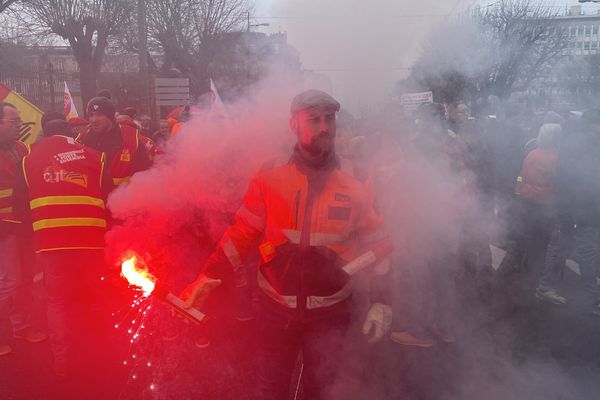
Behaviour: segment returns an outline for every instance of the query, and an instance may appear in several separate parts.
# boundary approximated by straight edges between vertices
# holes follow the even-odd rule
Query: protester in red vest
[[[31,267],[31,263],[27,263],[26,246],[29,241],[27,235],[28,231],[23,223],[24,215],[19,211],[26,202],[16,189],[18,181],[21,160],[28,152],[27,146],[18,140],[21,121],[19,112],[11,103],[0,103],[0,356],[11,353],[12,349],[9,343],[9,338],[13,335],[31,342],[38,342],[45,339],[46,335],[30,326],[30,314],[32,275],[27,267]]]
[[[47,298],[47,314],[51,348],[54,356],[54,371],[59,376],[67,376],[75,355],[83,354],[78,350],[88,348],[94,340],[90,332],[100,332],[97,328],[88,329],[86,318],[93,316],[89,311],[94,301],[101,297],[96,295],[100,281],[100,275],[103,271],[104,236],[107,224],[105,202],[108,193],[112,187],[112,181],[104,167],[105,155],[98,151],[84,146],[76,142],[70,127],[66,121],[56,120],[48,123],[44,132],[44,137],[32,146],[31,153],[23,159],[23,172],[28,191],[31,220],[34,236],[34,243],[39,263],[43,267]],[[94,319],[101,317],[95,312]],[[77,349],[77,344],[82,344],[81,349]]]
[[[554,182],[558,160],[557,145],[558,137],[561,132],[561,126],[557,124],[544,124],[540,129],[539,135],[537,141],[537,148],[529,152],[523,163],[522,170],[517,182],[516,192],[522,198],[536,204],[551,204],[554,200]]]
[[[148,140],[142,139],[138,128],[127,124],[117,124],[115,120],[115,107],[109,98],[102,97],[95,97],[90,100],[87,106],[88,119],[91,127],[77,139],[84,145],[105,153],[107,158],[107,166],[113,179],[114,184],[118,185],[129,180],[134,173],[147,169],[152,165],[152,146],[148,144]]]
[[[537,148],[528,153],[523,163],[520,175],[518,176],[515,191],[518,196],[514,205],[515,218],[507,237],[506,254],[499,268],[502,273],[509,274],[519,269],[523,262],[525,255],[532,260],[542,259],[550,238],[551,231],[556,221],[555,196],[555,179],[558,160],[557,146],[562,130],[560,124],[543,124],[539,130],[537,141]],[[554,300],[561,302],[559,298],[552,293]]]

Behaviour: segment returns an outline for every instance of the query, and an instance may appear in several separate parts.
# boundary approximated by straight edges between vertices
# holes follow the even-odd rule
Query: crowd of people
[[[388,123],[379,125],[377,134],[363,137],[348,135],[346,142],[355,142],[353,153],[369,158],[373,178],[380,188],[379,195],[384,215],[404,232],[397,246],[398,287],[412,294],[397,306],[401,312],[391,336],[391,340],[404,345],[431,347],[438,341],[449,342],[456,340],[452,327],[456,322],[457,293],[474,286],[484,291],[490,289],[505,302],[510,295],[509,288],[526,274],[537,274],[537,285],[530,290],[532,298],[557,305],[567,305],[568,299],[560,292],[567,258],[577,262],[587,297],[588,312],[599,315],[597,241],[592,238],[597,229],[597,184],[591,179],[597,166],[596,150],[600,117],[597,108],[581,112],[527,111],[526,107],[507,106],[481,110],[474,116],[463,102],[449,104],[425,104],[409,115],[384,119]],[[501,255],[501,261],[493,264],[492,250]],[[348,130],[352,131],[356,121],[350,121]],[[490,299],[492,293],[487,291],[484,296]]]
[[[143,128],[126,121],[116,123],[117,113],[110,98],[98,96],[88,103],[87,120],[76,118],[67,121],[62,114],[54,112],[45,113],[42,119],[42,131],[37,141],[29,147],[18,141],[21,121],[18,108],[8,102],[0,104],[2,148],[2,242],[2,338],[0,342],[0,354],[5,355],[12,351],[9,341],[12,330],[8,321],[13,320],[14,336],[33,342],[43,341],[47,335],[31,325],[31,291],[33,266],[42,271],[45,290],[49,340],[54,358],[54,372],[59,376],[66,375],[70,360],[78,350],[73,345],[97,329],[77,329],[85,325],[86,314],[90,320],[90,307],[98,301],[98,281],[104,272],[104,237],[109,221],[105,205],[108,194],[117,186],[128,181],[135,172],[150,168],[156,149],[152,140],[142,134]]]
[[[222,285],[247,286],[246,273],[254,271],[255,291],[239,302],[244,320],[255,319],[257,376],[255,399],[285,399],[298,352],[303,352],[305,395],[311,399],[329,398],[340,361],[342,339],[351,326],[353,285],[361,281],[368,289],[369,307],[362,327],[367,341],[374,343],[386,337],[400,345],[426,347],[458,341],[454,328],[458,311],[456,293],[465,289],[459,285],[501,284],[525,268],[539,271],[539,282],[530,292],[542,301],[564,306],[569,301],[561,292],[561,278],[567,257],[578,262],[592,314],[600,315],[600,287],[597,283],[600,248],[600,185],[596,173],[600,168],[600,110],[590,109],[579,115],[546,111],[526,117],[521,110],[484,112],[472,117],[467,104],[423,104],[409,116],[393,117],[374,134],[347,116],[338,115],[340,104],[326,92],[310,90],[298,94],[290,103],[290,129],[298,139],[291,155],[268,163],[252,178],[233,221],[193,282],[180,294],[188,306],[201,308],[212,291]],[[98,281],[106,269],[104,235],[113,223],[105,205],[110,192],[137,173],[149,169],[165,144],[190,119],[190,107],[180,107],[152,131],[152,119],[130,107],[118,111],[106,93],[88,101],[85,118],[66,119],[61,113],[45,113],[40,138],[29,148],[18,141],[20,112],[10,103],[0,103],[0,329],[0,356],[11,353],[11,336],[37,343],[46,339],[46,333],[31,324],[31,273],[34,264],[44,272],[49,342],[54,356],[54,374],[65,378],[73,369],[73,357],[80,349],[78,341],[95,339],[81,333],[99,320],[86,321],[86,311],[98,306]],[[506,250],[501,264],[494,266],[490,243]],[[256,268],[247,268],[247,259],[257,252]],[[198,348],[207,346],[209,341],[200,339]]]

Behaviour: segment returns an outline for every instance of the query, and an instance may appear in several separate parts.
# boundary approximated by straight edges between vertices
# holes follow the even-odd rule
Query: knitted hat
[[[135,108],[131,107],[126,107],[119,113],[127,115],[133,119],[136,115],[137,114],[137,110]]]
[[[67,121],[57,119],[47,122],[43,131],[44,135],[45,136],[62,135],[71,137],[73,136],[73,132],[71,127]]]
[[[103,97],[93,97],[88,103],[86,108],[88,116],[92,112],[98,112],[105,115],[113,121],[115,112],[115,107],[111,100],[107,98]]]
[[[42,130],[44,130],[47,123],[53,120],[61,120],[66,121],[65,115],[61,113],[56,111],[46,111],[42,116],[41,120],[41,124]]]
[[[106,89],[103,89],[99,91],[96,96],[99,97],[104,97],[110,99],[112,98],[110,91]]]

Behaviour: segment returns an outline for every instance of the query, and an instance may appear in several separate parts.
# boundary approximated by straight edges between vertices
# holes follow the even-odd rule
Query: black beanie
[[[111,100],[105,97],[94,97],[88,102],[86,110],[88,115],[92,112],[99,112],[107,116],[110,120],[114,120],[115,111],[116,111],[115,107]]]
[[[101,89],[96,95],[98,97],[104,97],[109,99],[113,98],[112,97],[109,90],[105,89]]]
[[[71,126],[69,125],[67,121],[55,119],[47,122],[43,130],[44,136],[62,135],[72,137],[74,136]]]
[[[55,111],[46,111],[42,116],[41,120],[41,124],[42,130],[44,130],[47,123],[53,120],[62,120],[66,121],[66,117],[62,113]]]

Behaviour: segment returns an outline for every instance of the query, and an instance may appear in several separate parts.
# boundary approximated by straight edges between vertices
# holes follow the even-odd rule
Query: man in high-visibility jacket
[[[0,355],[8,354],[12,351],[9,340],[12,335],[11,330],[14,330],[14,336],[33,342],[43,341],[46,335],[30,326],[30,312],[32,280],[29,261],[32,257],[27,257],[28,231],[23,223],[24,215],[22,206],[26,201],[16,189],[19,180],[21,159],[29,152],[27,146],[18,140],[21,121],[19,111],[11,103],[0,103]]]
[[[369,277],[372,305],[363,328],[370,341],[379,340],[388,331],[391,321],[388,257],[391,249],[382,230],[383,221],[376,209],[372,185],[369,179],[349,161],[341,159],[335,155],[336,114],[340,106],[334,98],[322,91],[310,90],[296,96],[291,103],[290,128],[297,138],[297,144],[290,158],[269,163],[252,179],[242,205],[236,215],[236,221],[225,233],[218,248],[208,259],[196,280],[185,289],[182,295],[188,306],[201,306],[207,295],[224,281],[231,281],[247,255],[257,246],[262,258],[257,275],[260,298],[257,314],[257,362],[258,382],[255,394],[256,399],[282,399],[287,397],[292,372],[298,352],[303,352],[303,379],[306,398],[323,399],[331,389],[339,366],[342,339],[349,325],[353,280]]]
[[[90,309],[96,296],[104,263],[104,237],[107,221],[106,217],[105,200],[111,188],[112,182],[105,169],[105,154],[77,143],[67,121],[56,120],[48,123],[42,139],[32,145],[31,153],[23,159],[23,172],[28,192],[31,223],[33,229],[35,250],[40,264],[43,268],[47,297],[47,316],[51,348],[55,359],[54,367],[55,373],[60,376],[66,375],[75,354],[74,346],[79,340],[91,341],[90,332],[84,332],[86,320],[90,315],[85,311]]]
[[[137,127],[131,124],[118,124],[115,120],[115,107],[110,99],[103,97],[95,97],[88,102],[87,111],[90,126],[88,130],[78,137],[78,141],[84,145],[105,153],[107,158],[107,168],[116,186],[128,181],[134,173],[148,169],[151,165],[154,148],[152,141],[142,135]]]

